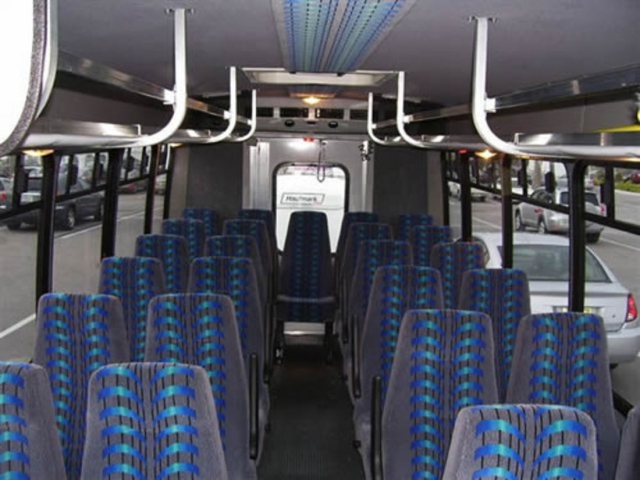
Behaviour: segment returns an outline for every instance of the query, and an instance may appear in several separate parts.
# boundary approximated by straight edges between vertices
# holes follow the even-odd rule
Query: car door
[[[95,200],[92,195],[85,195],[75,199],[76,213],[79,218],[83,218],[89,216],[93,214],[96,208],[96,204]],[[91,189],[88,184],[79,178],[75,184],[71,186],[70,193],[77,193]]]
[[[540,207],[524,202],[519,205],[520,209],[521,217],[523,224],[530,226],[537,226],[537,214],[535,210]],[[533,200],[540,201],[541,190],[535,190],[530,197]]]

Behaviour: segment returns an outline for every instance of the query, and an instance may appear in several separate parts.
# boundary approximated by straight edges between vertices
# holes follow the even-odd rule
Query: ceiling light
[[[393,71],[368,71],[358,70],[351,72],[342,74],[332,73],[319,73],[305,72],[291,73],[282,68],[244,68],[243,71],[250,81],[257,84],[296,85],[313,85],[349,87],[376,87],[380,86],[393,78],[398,73]]]
[[[182,146],[184,144],[180,143],[169,143],[169,147],[172,148],[178,148]]]
[[[492,158],[497,154],[487,149],[482,151],[476,152],[476,154],[477,156],[485,160],[488,160]]]
[[[321,101],[321,99],[315,96],[307,96],[302,99],[302,101],[306,104],[311,106],[316,105]]]
[[[35,157],[43,157],[51,154],[55,152],[54,151],[53,149],[41,149],[39,150],[24,150],[23,153],[25,155]]]

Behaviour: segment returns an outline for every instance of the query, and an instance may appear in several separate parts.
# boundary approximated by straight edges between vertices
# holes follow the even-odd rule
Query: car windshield
[[[596,206],[600,205],[596,194],[592,192],[585,192],[584,196],[585,198],[585,202]],[[565,205],[569,205],[569,191],[564,191],[560,193],[560,204]]]
[[[561,245],[521,244],[514,246],[513,267],[524,271],[530,281],[569,281],[569,247]],[[611,283],[610,279],[600,263],[588,249],[585,256],[585,282]],[[502,256],[502,246],[500,252]]]

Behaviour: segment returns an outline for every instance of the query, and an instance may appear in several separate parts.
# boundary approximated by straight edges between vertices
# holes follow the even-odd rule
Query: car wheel
[[[520,232],[524,232],[525,231],[525,227],[522,221],[520,212],[516,212],[515,217],[515,230]]]
[[[598,233],[587,233],[586,236],[586,242],[589,243],[597,243],[599,240],[600,236],[600,232],[596,232]]]
[[[104,207],[103,202],[99,202],[99,203],[93,217],[95,221],[101,221],[103,218],[103,209]]]
[[[21,226],[21,222],[19,221],[7,221],[6,224],[8,229],[14,231],[19,230]]]
[[[541,218],[538,223],[537,233],[548,233],[548,231],[544,218]]]
[[[65,230],[73,230],[76,224],[76,212],[74,207],[68,207],[64,213],[63,219],[60,223],[61,228]]]

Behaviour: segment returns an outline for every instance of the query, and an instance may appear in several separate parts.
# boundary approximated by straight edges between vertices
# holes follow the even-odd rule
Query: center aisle
[[[271,383],[271,430],[265,440],[265,447],[259,467],[259,480],[360,480],[364,478],[358,453],[353,445],[354,437],[351,402],[338,365],[326,365],[320,338],[317,343],[310,343],[311,338],[288,338],[284,364],[277,368]]]

